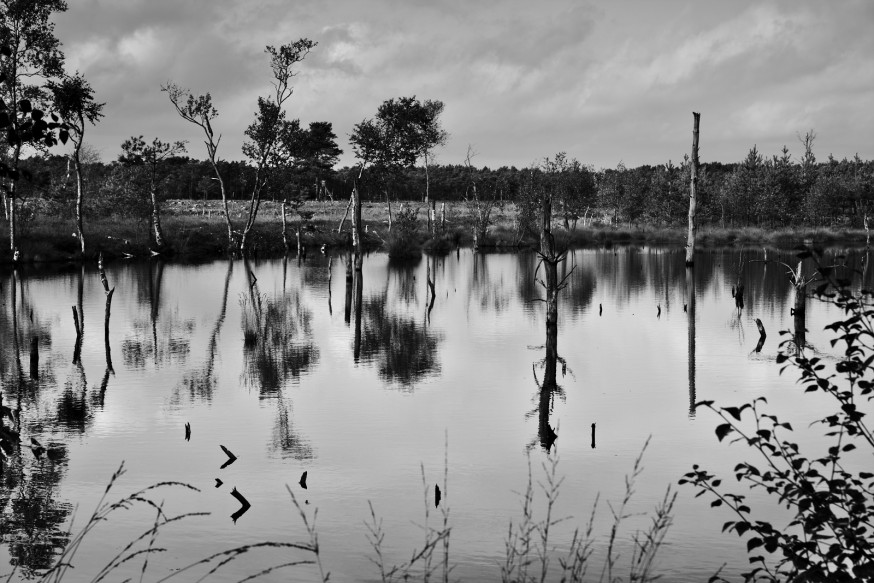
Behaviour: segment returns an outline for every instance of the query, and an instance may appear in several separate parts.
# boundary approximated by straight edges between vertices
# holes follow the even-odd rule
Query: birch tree
[[[106,103],[97,103],[94,99],[94,92],[87,80],[78,71],[75,75],[66,77],[59,82],[50,83],[49,87],[53,95],[54,106],[68,127],[70,138],[73,144],[73,151],[68,155],[73,164],[76,175],[76,222],[77,234],[80,244],[80,252],[84,256],[86,249],[86,242],[83,226],[83,211],[85,195],[83,173],[81,159],[81,152],[87,122],[94,126],[103,115],[102,110]]]

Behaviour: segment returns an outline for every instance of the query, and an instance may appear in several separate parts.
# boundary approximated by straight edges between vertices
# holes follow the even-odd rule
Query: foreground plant
[[[522,495],[522,517],[517,523],[510,521],[505,547],[505,558],[501,568],[502,581],[519,583],[557,581],[574,583],[585,581],[596,541],[592,533],[599,497],[595,501],[585,528],[575,528],[566,554],[558,557],[551,528],[569,518],[555,518],[553,513],[563,479],[557,476],[558,456],[549,454],[542,467],[546,481],[538,483],[546,501],[546,516],[538,521],[534,514],[535,491],[530,466],[526,490]],[[650,518],[650,526],[644,531],[637,531],[632,537],[634,551],[628,566],[628,581],[635,582],[655,581],[660,577],[654,573],[654,560],[672,523],[672,514],[676,496],[669,486]],[[617,539],[623,521],[631,517],[627,509],[635,490],[635,484],[643,470],[642,459],[649,442],[648,438],[634,463],[631,474],[625,477],[625,493],[618,508],[607,502],[613,518],[604,560],[598,580],[610,583],[622,580],[619,571],[620,555],[617,550]],[[557,574],[551,566],[552,558],[557,558],[559,570]]]
[[[157,502],[157,495],[169,489],[178,489],[200,492],[197,488],[182,482],[169,481],[157,483],[127,495],[113,502],[106,500],[118,480],[125,472],[123,463],[112,476],[97,506],[82,529],[73,536],[57,558],[54,565],[39,577],[40,583],[58,583],[74,576],[77,581],[90,581],[96,583],[101,581],[134,580],[129,577],[120,579],[128,569],[139,572],[139,581],[143,581],[153,557],[168,550],[157,545],[158,536],[167,526],[210,513],[197,512],[174,515],[166,513],[162,502]],[[242,581],[253,580],[292,566],[315,565],[322,571],[314,520],[311,524],[292,494],[292,500],[303,518],[310,540],[304,543],[272,542],[268,541],[239,546],[219,552],[175,569],[168,575],[153,579],[158,583],[175,579],[181,575],[192,575],[197,581],[204,581],[242,556],[264,549],[281,549],[297,551],[303,557],[263,567],[257,572],[245,577]],[[132,539],[102,566],[96,569],[90,577],[85,573],[82,564],[76,569],[75,559],[81,545],[98,526],[123,510],[131,510],[137,507],[147,507],[155,511],[155,518],[151,526]],[[5,576],[5,581],[13,581],[14,571]],[[321,580],[328,581],[328,575],[323,575]]]
[[[756,566],[742,575],[746,581],[779,581],[842,582],[874,580],[874,466],[870,461],[874,448],[874,436],[864,420],[863,408],[874,398],[874,294],[866,289],[854,294],[847,279],[836,277],[834,267],[819,267],[823,282],[816,294],[840,308],[846,317],[825,327],[836,334],[831,346],[843,345],[843,355],[830,367],[818,356],[808,356],[803,345],[797,346],[789,332],[776,361],[798,370],[804,391],[825,393],[834,406],[813,425],[822,426],[827,444],[826,455],[808,455],[792,440],[793,426],[767,411],[764,396],[739,407],[717,407],[712,400],[696,404],[714,412],[724,421],[715,428],[719,441],[733,434],[731,443],[744,442],[755,454],[755,459],[738,464],[734,470],[736,479],[752,488],[762,488],[794,515],[785,528],[757,518],[743,495],[724,492],[720,479],[697,465],[679,481],[698,487],[698,495],[713,494],[712,507],[727,506],[736,517],[726,522],[722,529],[746,537],[750,563]],[[806,251],[798,256],[800,260],[811,255]]]

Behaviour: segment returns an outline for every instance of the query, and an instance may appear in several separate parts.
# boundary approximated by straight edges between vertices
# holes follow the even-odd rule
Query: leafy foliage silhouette
[[[767,411],[764,396],[738,407],[721,407],[708,400],[696,404],[714,411],[724,421],[714,429],[720,442],[729,436],[753,449],[759,460],[741,462],[733,469],[736,479],[752,488],[761,488],[794,514],[785,529],[757,518],[743,495],[724,492],[720,478],[697,465],[679,481],[699,488],[697,496],[713,494],[712,507],[727,506],[737,517],[724,523],[723,530],[747,537],[746,544],[752,569],[743,574],[745,581],[874,581],[874,477],[869,458],[874,449],[874,435],[865,422],[864,408],[874,396],[874,291],[853,289],[844,267],[823,266],[819,253],[804,250],[797,256],[802,260],[814,256],[822,281],[813,294],[843,310],[844,317],[825,327],[834,333],[831,346],[843,346],[843,352],[833,365],[796,343],[787,331],[776,362],[797,370],[805,393],[824,393],[835,406],[810,427],[821,426],[828,445],[826,455],[809,455],[792,438],[793,426]],[[723,580],[717,575],[710,580]]]

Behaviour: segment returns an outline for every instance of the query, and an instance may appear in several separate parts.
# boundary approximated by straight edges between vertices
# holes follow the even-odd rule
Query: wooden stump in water
[[[30,359],[30,378],[34,380],[38,379],[39,375],[38,371],[39,367],[39,339],[37,335],[31,338]]]

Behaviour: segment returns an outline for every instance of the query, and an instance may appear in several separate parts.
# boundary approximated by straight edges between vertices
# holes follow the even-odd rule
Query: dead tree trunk
[[[362,268],[362,263],[363,259],[362,254],[361,238],[362,230],[362,214],[360,194],[356,185],[353,189],[353,248],[355,255],[355,263],[354,265],[356,273],[360,273]],[[389,218],[391,216],[389,206]],[[389,220],[389,226],[391,223],[391,217]]]
[[[84,256],[86,248],[85,236],[83,229],[83,212],[84,188],[81,165],[78,151],[81,144],[77,142],[76,147],[76,151],[74,155],[74,167],[76,174],[77,197],[76,202],[76,220],[77,234],[80,245],[80,253]]]
[[[391,233],[393,219],[392,214],[391,202],[390,197],[388,191],[385,192],[387,205],[388,221],[388,232]]]
[[[338,226],[337,233],[339,234],[342,230],[343,225],[345,222],[350,210],[354,204],[355,191],[353,186],[353,194],[351,195],[343,216]]]
[[[164,240],[163,233],[160,221],[160,215],[159,204],[157,198],[157,193],[154,186],[150,189],[151,207],[151,220],[155,243],[158,252],[162,251],[164,247]]]
[[[688,221],[688,229],[685,260],[686,265],[690,266],[694,264],[695,241],[697,231],[696,214],[698,171],[699,160],[698,157],[699,129],[700,113],[693,112],[693,137],[691,167],[690,190]]]
[[[287,199],[283,199],[281,206],[282,237],[284,249],[286,257],[289,253],[289,246],[287,236],[287,220],[286,213]]]
[[[111,304],[114,291],[114,287],[110,289],[103,267],[103,259],[101,254],[98,261],[98,268],[99,274],[106,296],[104,326],[104,337],[106,368],[106,378],[110,373],[114,373],[111,357],[111,353],[109,336],[110,326]]]
[[[798,267],[793,283],[795,292],[794,309],[793,307],[792,312],[794,323],[794,341],[799,352],[805,347],[806,343],[806,282],[802,275],[802,265],[800,261]]]
[[[541,217],[542,221],[541,232],[540,251],[544,273],[544,285],[546,293],[546,323],[547,339],[552,334],[557,334],[557,320],[558,308],[557,304],[558,292],[558,285],[557,264],[559,259],[556,254],[554,237],[551,232],[552,201],[548,195],[544,194],[541,200]],[[553,347],[547,346],[547,360],[551,357],[557,357],[557,339]]]

